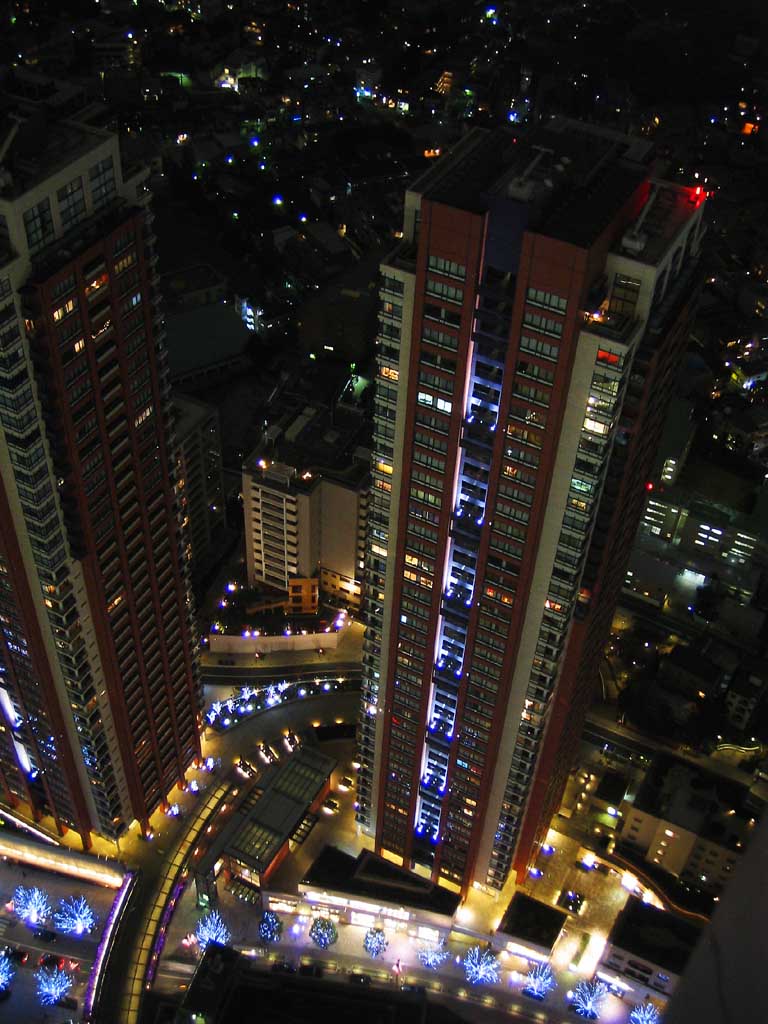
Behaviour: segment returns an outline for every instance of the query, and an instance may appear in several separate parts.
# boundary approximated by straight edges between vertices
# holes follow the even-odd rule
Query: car
[[[66,995],[59,998],[56,1002],[57,1006],[75,1011],[78,1009],[79,1004],[77,999],[71,996]]]
[[[241,757],[235,760],[235,766],[238,773],[248,778],[252,778],[257,773],[257,769],[249,762],[244,758]]]
[[[298,973],[301,976],[313,977],[318,978],[322,978],[324,974],[324,970],[322,964],[309,963],[311,964],[303,964],[299,966]]]
[[[337,814],[340,809],[340,805],[338,801],[332,798],[328,798],[323,802],[322,807],[325,813],[330,814]]]
[[[351,973],[348,977],[351,983],[363,986],[369,986],[371,983],[371,978],[369,975],[361,973]]]
[[[55,967],[62,972],[65,968],[66,958],[52,953],[45,953],[40,956],[37,964],[41,967]]]
[[[39,927],[32,930],[33,937],[37,938],[45,942],[52,943],[57,941],[57,935],[55,931],[43,927]]]
[[[267,744],[263,742],[259,742],[257,745],[257,751],[260,757],[268,764],[273,764],[278,760],[277,756],[273,749]]]
[[[9,946],[4,947],[3,953],[14,963],[20,965],[26,964],[29,958],[29,951],[19,947]]]
[[[296,974],[296,968],[294,964],[284,960],[280,960],[272,964],[271,969],[271,973]]]
[[[340,779],[338,787],[339,791],[345,792],[349,790],[353,787],[354,783],[353,779],[349,776],[345,776]]]
[[[581,894],[573,890],[567,890],[563,889],[556,903],[568,911],[577,915],[581,913],[585,905],[585,897]]]
[[[521,994],[526,997],[539,1002],[543,1002],[545,998],[546,993],[538,993],[527,987],[521,988]]]
[[[290,753],[294,752],[300,746],[300,741],[297,735],[290,729],[285,732],[283,739],[284,744]]]

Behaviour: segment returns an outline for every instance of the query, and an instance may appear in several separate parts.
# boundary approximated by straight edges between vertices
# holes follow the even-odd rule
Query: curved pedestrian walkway
[[[151,964],[156,961],[158,954],[155,948],[167,906],[180,879],[190,852],[210,819],[216,813],[232,787],[232,782],[222,781],[211,792],[206,800],[200,806],[193,822],[185,831],[172,854],[165,863],[164,871],[155,890],[142,893],[145,910],[144,919],[135,931],[136,940],[131,955],[117,1019],[123,1024],[138,1024],[143,994],[149,987],[147,977]]]

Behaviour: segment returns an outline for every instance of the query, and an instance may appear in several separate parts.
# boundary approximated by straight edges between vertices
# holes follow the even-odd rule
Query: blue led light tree
[[[608,992],[608,987],[603,981],[597,981],[580,981],[575,988],[573,998],[573,1006],[576,1013],[587,1019],[598,1020],[604,999]]]
[[[50,917],[52,910],[47,893],[38,887],[31,887],[17,886],[13,896],[14,911],[18,917],[31,925],[41,925]]]
[[[366,933],[363,940],[363,946],[367,953],[374,959],[378,957],[384,953],[388,947],[388,941],[382,928],[371,927]]]
[[[62,931],[78,937],[88,934],[96,927],[97,917],[87,901],[83,896],[62,898],[59,902],[59,908],[54,915],[55,926]]]
[[[9,988],[12,981],[16,974],[16,970],[10,958],[3,952],[0,956],[0,991],[4,991]]]
[[[661,1018],[660,1013],[656,1006],[651,1002],[640,1004],[635,1006],[631,1012],[629,1018],[630,1024],[660,1024]]]
[[[41,967],[34,974],[37,984],[37,993],[40,1003],[44,1006],[53,1006],[66,995],[72,986],[72,977],[67,973],[55,967]]]
[[[226,945],[231,937],[230,931],[218,912],[214,910],[200,918],[196,927],[195,934],[201,951],[204,951],[209,942],[215,942],[222,945]]]
[[[262,941],[266,943],[278,942],[283,930],[283,923],[277,914],[272,911],[268,910],[263,913],[259,926],[259,935]]]
[[[323,917],[317,917],[313,922],[309,930],[309,936],[316,945],[322,949],[326,949],[338,940],[338,932],[335,924],[332,919]]]
[[[421,964],[428,969],[437,971],[444,962],[450,958],[450,953],[447,951],[442,943],[438,944],[429,943],[421,946],[417,952],[417,956]]]
[[[556,984],[549,963],[541,963],[532,968],[528,973],[523,989],[523,993],[539,1000],[544,998],[548,992],[552,990]]]
[[[500,975],[500,970],[497,958],[491,949],[477,945],[471,948],[464,958],[463,963],[466,979],[471,985],[498,982]]]

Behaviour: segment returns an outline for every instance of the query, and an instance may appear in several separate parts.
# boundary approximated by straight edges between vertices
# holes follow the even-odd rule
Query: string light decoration
[[[420,947],[417,952],[417,957],[422,965],[431,970],[437,971],[444,962],[450,958],[450,954],[445,948],[443,943],[436,944],[430,943]]]
[[[20,885],[15,888],[13,900],[14,911],[20,919],[31,925],[41,925],[50,917],[52,910],[47,893],[38,887],[25,887]]]
[[[324,917],[319,917],[314,919],[308,934],[312,941],[321,949],[326,949],[338,941],[338,931],[335,924],[332,919]]]
[[[466,979],[471,985],[498,982],[500,977],[500,970],[497,958],[491,950],[478,945],[471,948],[464,958],[463,963]]]
[[[630,1024],[660,1024],[661,1020],[661,1016],[659,1011],[653,1003],[648,1002],[642,1004],[636,1005],[631,1012],[629,1018]]]
[[[218,911],[214,910],[200,918],[195,929],[195,935],[200,949],[202,952],[211,941],[223,945],[227,945],[231,938],[231,933]]]
[[[528,972],[523,989],[523,993],[537,999],[543,999],[556,985],[549,963],[542,963],[536,965]]]
[[[576,1013],[586,1019],[598,1020],[603,1002],[609,990],[607,985],[601,981],[596,981],[580,981],[575,988],[573,998],[573,1006]]]
[[[266,943],[278,942],[283,930],[283,923],[277,914],[272,911],[268,910],[263,913],[259,926],[259,935],[262,941]]]
[[[8,989],[16,974],[16,969],[8,955],[3,952],[0,956],[0,991],[4,991]]]
[[[382,955],[388,947],[388,941],[382,928],[371,927],[366,933],[363,940],[363,946],[367,953],[374,959]]]
[[[37,985],[37,995],[42,1006],[53,1006],[68,993],[73,984],[71,975],[55,967],[42,967],[37,970],[34,975]]]
[[[96,915],[84,896],[60,898],[59,908],[54,915],[54,921],[57,928],[62,931],[78,937],[88,934],[94,930],[97,922]]]

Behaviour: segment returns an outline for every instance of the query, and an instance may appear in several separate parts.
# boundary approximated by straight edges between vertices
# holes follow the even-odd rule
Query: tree
[[[500,976],[500,970],[497,957],[490,948],[484,948],[478,945],[471,948],[466,955],[463,962],[466,980],[471,984],[494,983],[498,981]]]
[[[388,947],[388,941],[382,928],[371,927],[366,933],[363,940],[363,945],[367,953],[374,959],[378,957],[384,953]]]
[[[283,930],[283,923],[277,914],[270,910],[266,910],[262,915],[259,927],[259,935],[262,941],[266,943],[278,942]]]
[[[309,936],[316,945],[322,949],[326,949],[338,941],[338,931],[335,924],[332,919],[324,917],[315,918],[309,930]]]

